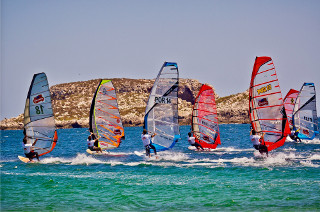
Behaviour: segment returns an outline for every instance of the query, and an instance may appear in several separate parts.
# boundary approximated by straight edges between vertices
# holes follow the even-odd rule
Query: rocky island
[[[100,79],[83,81],[59,84],[50,87],[53,107],[53,111],[55,115],[56,125],[59,128],[73,128],[88,127],[89,121],[89,112],[92,99],[98,83]],[[113,78],[112,81],[117,92],[119,109],[124,126],[142,126],[146,106],[148,99],[154,80],[144,79]],[[224,97],[219,97],[216,93],[216,100],[218,113],[219,123],[249,123],[248,112],[248,91]],[[199,81],[191,79],[180,79],[179,83],[179,123],[182,125],[189,125],[191,121],[192,106],[202,84]],[[0,130],[23,129],[23,113],[17,117],[3,120],[0,123]]]

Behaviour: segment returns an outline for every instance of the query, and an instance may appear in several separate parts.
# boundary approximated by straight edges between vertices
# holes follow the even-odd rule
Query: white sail
[[[34,147],[34,151],[38,152],[39,156],[46,154],[52,151],[56,144],[57,139],[58,139],[56,130],[51,100],[49,87],[46,75],[45,73],[34,74],[29,90],[26,101],[24,115],[24,127],[27,138],[27,143],[33,144],[37,138],[38,139]]]
[[[156,147],[157,151],[162,151],[170,149],[174,146],[176,141],[180,138],[180,135],[178,119],[178,96],[179,76],[178,67],[176,63],[170,62],[165,62],[162,67],[155,81],[149,97],[148,103],[146,109],[144,121],[144,128],[151,133],[158,133],[153,139],[153,145]]]
[[[293,122],[294,130],[299,130],[298,138],[302,139],[307,139],[311,140],[319,133],[316,106],[316,95],[314,83],[304,83],[297,97],[294,108],[293,115]]]

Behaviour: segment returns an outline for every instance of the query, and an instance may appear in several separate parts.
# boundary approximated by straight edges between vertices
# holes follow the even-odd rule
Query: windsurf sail
[[[155,147],[157,151],[162,151],[170,149],[174,146],[176,142],[180,137],[179,125],[178,120],[178,96],[179,76],[178,67],[177,63],[171,62],[164,62],[156,79],[152,88],[148,101],[146,108],[144,120],[144,128],[151,133],[157,133],[152,142]]]
[[[275,149],[283,145],[285,141],[286,137],[290,132],[286,114],[279,84],[273,61],[270,57],[257,57],[255,61],[251,78],[250,86],[249,91],[249,111],[251,126],[257,133],[261,135],[265,132],[264,140],[263,144],[267,145],[268,151]]]
[[[193,107],[191,124],[194,137],[196,138],[195,141],[200,144],[204,148],[215,149],[219,143],[221,145],[220,138],[218,122],[217,111],[215,100],[215,95],[213,90],[210,86],[203,84],[197,96]]]
[[[125,138],[124,131],[118,107],[116,92],[111,80],[100,80],[99,84],[93,97],[91,106],[90,110],[89,121],[89,130],[95,134],[95,135],[100,136],[99,142],[99,146],[103,150],[110,149],[118,148],[122,140]]]
[[[287,116],[290,128],[292,128],[293,127],[292,122],[293,111],[296,99],[298,95],[299,91],[292,89],[291,88],[285,97],[284,102],[285,109]]]
[[[293,129],[295,130],[299,130],[298,138],[303,139],[312,140],[319,133],[317,116],[316,105],[316,93],[314,83],[304,83],[296,99],[296,100],[293,112]]]
[[[49,87],[46,74],[44,73],[39,73],[34,75],[29,89],[26,101],[24,113],[24,131],[26,135],[28,144],[33,144],[37,138],[37,142],[34,146],[34,151],[38,152],[39,156],[45,155],[53,150],[56,145],[58,139],[57,132],[55,127],[55,123],[51,100]]]

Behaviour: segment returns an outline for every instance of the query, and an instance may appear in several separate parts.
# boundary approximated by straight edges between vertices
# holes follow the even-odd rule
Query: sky
[[[242,92],[248,89],[254,62],[256,56],[270,56],[274,62],[283,96],[292,88],[299,90],[304,82],[314,82],[318,92],[320,85],[320,40],[320,0],[269,0],[265,1],[247,0],[238,1],[233,0],[86,0],[1,0],[1,90],[0,119],[15,117],[23,113],[25,101],[33,74],[43,72],[47,74],[50,86],[63,83],[102,78],[119,78],[152,79],[156,77],[164,61],[178,62],[180,78],[190,78],[213,85],[218,95],[223,96]],[[317,108],[320,112],[319,94],[317,94]]]

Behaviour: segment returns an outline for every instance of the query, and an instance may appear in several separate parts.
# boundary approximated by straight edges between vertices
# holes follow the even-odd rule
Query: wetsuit
[[[156,155],[157,155],[156,148],[155,148],[153,144],[152,146],[151,140],[151,136],[147,134],[141,134],[141,138],[144,146],[146,150],[146,156],[150,156],[150,149],[153,149],[155,154]]]

